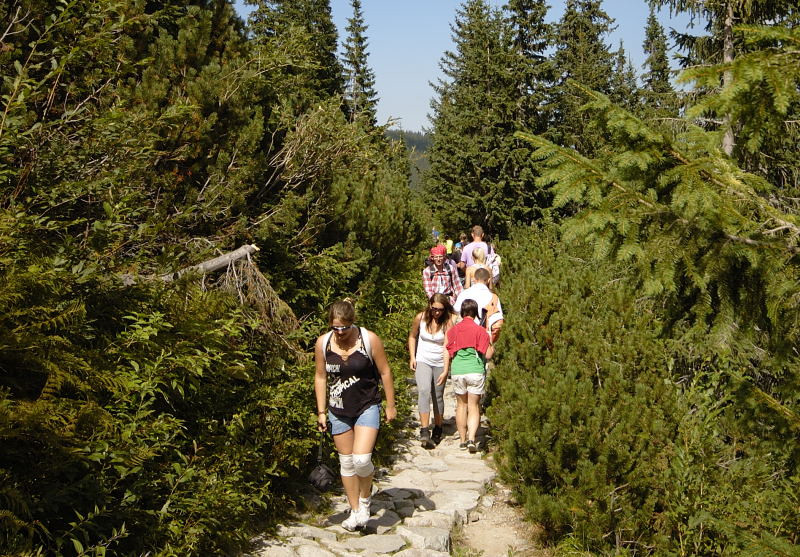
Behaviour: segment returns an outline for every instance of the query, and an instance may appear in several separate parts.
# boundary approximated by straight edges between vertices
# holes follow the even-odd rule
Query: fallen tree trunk
[[[255,244],[241,246],[235,250],[206,261],[200,263],[180,270],[173,273],[164,274],[159,277],[164,281],[169,282],[175,280],[184,274],[189,273],[195,273],[206,274],[226,267],[232,262],[250,255],[260,250]]]
[[[170,282],[175,280],[187,273],[197,273],[205,275],[209,273],[226,267],[236,260],[241,259],[259,251],[259,248],[253,244],[241,246],[235,250],[186,268],[177,271],[156,276],[152,275],[144,278],[150,280],[158,278],[165,282]],[[131,285],[136,282],[137,276],[126,274],[121,276],[125,285]]]

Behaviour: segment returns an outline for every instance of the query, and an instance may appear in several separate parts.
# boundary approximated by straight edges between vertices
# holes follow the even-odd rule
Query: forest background
[[[341,58],[327,0],[259,1],[245,26],[227,0],[18,0],[1,4],[0,229],[0,548],[5,554],[216,554],[242,551],[252,533],[275,524],[298,500],[315,444],[308,347],[325,326],[325,307],[344,294],[356,297],[361,321],[385,338],[395,371],[404,370],[407,324],[424,302],[419,282],[422,249],[432,222],[454,233],[481,222],[500,242],[505,265],[500,293],[509,315],[491,385],[490,411],[499,468],[557,550],[629,554],[796,554],[800,528],[798,414],[798,94],[800,37],[795,2],[744,0],[660,0],[652,4],[691,13],[706,23],[702,37],[679,36],[690,92],[677,94],[671,84],[664,31],[653,16],[647,21],[645,71],[638,76],[624,53],[605,44],[610,20],[598,0],[569,0],[561,20],[548,24],[543,0],[511,0],[500,10],[474,0],[462,3],[453,24],[454,50],[445,54],[433,106],[430,163],[419,190],[409,188],[409,155],[376,124],[374,78],[367,59],[367,25],[355,0]],[[173,273],[247,243],[261,249],[217,274]],[[387,457],[400,423],[382,434],[378,458]]]

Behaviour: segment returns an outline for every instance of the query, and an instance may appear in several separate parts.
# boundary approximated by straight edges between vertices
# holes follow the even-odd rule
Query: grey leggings
[[[436,380],[443,370],[443,367],[432,367],[425,363],[417,361],[415,375],[418,392],[418,409],[420,413],[429,413],[432,402],[434,415],[443,415],[444,405],[444,385],[435,385]],[[432,395],[435,391],[435,397]]]

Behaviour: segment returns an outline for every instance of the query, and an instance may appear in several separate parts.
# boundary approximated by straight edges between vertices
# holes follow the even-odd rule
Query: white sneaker
[[[344,520],[341,524],[342,527],[349,531],[353,531],[362,526],[367,522],[359,523],[359,512],[361,508],[357,510],[352,510],[351,508],[348,518]]]
[[[365,526],[369,520],[370,516],[370,509],[368,504],[366,505],[360,502],[359,509],[355,512],[358,527],[361,528]]]
[[[371,514],[370,510],[371,502],[371,497],[365,498],[359,497],[359,508],[357,512],[358,516],[359,524],[361,526],[365,526],[369,519]]]

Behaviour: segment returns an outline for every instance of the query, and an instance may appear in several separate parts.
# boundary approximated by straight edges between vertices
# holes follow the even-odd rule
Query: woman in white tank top
[[[455,322],[456,316],[447,296],[437,292],[430,299],[426,310],[417,314],[412,323],[408,337],[409,367],[414,370],[418,392],[418,408],[420,419],[420,440],[423,447],[433,449],[441,441],[442,431],[444,399],[443,400],[444,385],[435,385],[435,379],[441,374],[444,365],[443,354],[446,332]],[[430,410],[433,404],[434,428],[430,432]]]

